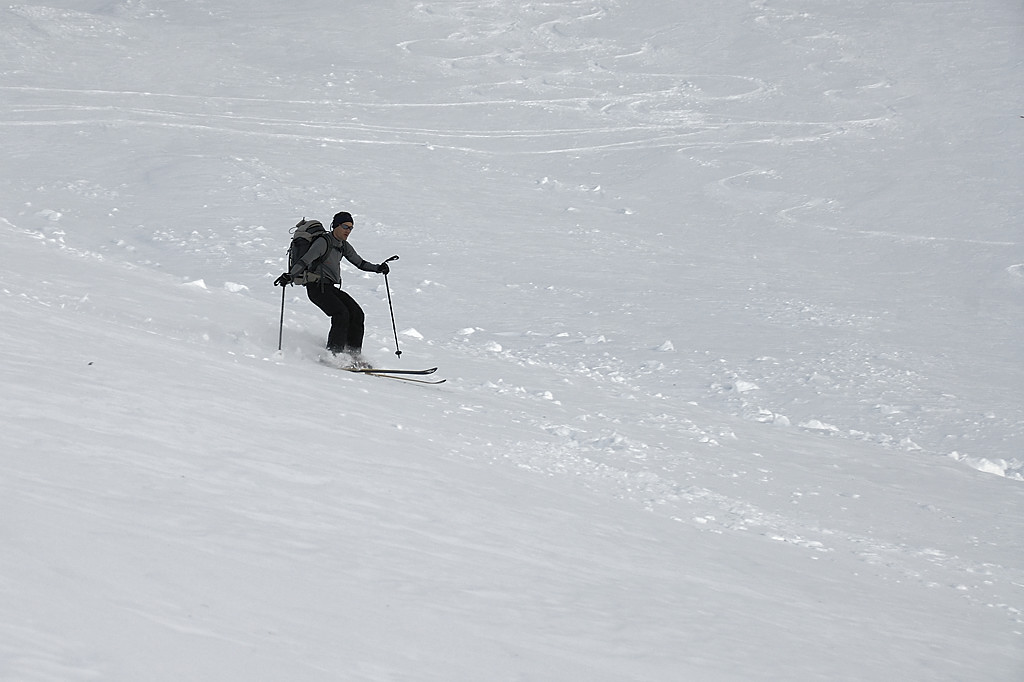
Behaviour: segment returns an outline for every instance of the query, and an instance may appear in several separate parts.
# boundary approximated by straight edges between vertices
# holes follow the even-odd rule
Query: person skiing
[[[348,240],[354,225],[353,217],[347,212],[339,212],[333,217],[331,229],[313,241],[308,250],[293,266],[274,281],[275,286],[286,286],[320,259],[312,272],[320,277],[315,281],[305,284],[307,298],[332,319],[326,347],[333,355],[345,354],[351,357],[351,366],[358,368],[369,368],[369,364],[362,356],[362,345],[364,333],[364,312],[354,298],[341,289],[341,259],[342,255],[359,270],[387,275],[390,270],[387,263],[374,264],[362,259]]]

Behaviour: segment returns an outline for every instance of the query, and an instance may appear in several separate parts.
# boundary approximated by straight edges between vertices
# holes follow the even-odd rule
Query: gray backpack
[[[291,231],[292,237],[288,251],[288,268],[290,272],[294,266],[309,250],[315,240],[322,237],[327,239],[327,232],[321,223],[316,220],[307,220],[303,218]],[[321,257],[310,263],[306,270],[294,278],[293,283],[302,285],[318,281],[320,277],[317,270],[329,251],[329,242],[328,249]]]

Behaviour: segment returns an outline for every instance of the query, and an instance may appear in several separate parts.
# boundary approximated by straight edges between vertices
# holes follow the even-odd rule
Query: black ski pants
[[[365,315],[358,303],[348,294],[335,285],[315,283],[306,285],[308,299],[331,318],[331,326],[326,347],[331,351],[340,352],[345,350],[358,351],[362,348]]]

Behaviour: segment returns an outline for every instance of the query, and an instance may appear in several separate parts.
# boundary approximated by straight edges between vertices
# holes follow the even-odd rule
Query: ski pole
[[[392,300],[388,280],[388,276],[385,272],[384,276],[388,299],[396,345],[396,356],[400,359],[402,352],[399,347],[399,342],[397,334],[397,328],[395,322]],[[383,262],[385,263],[399,259],[399,255],[394,255]]]
[[[284,286],[282,286],[281,316],[280,318],[279,343],[278,351],[282,351],[283,339],[283,329],[285,306],[285,296],[286,292]]]

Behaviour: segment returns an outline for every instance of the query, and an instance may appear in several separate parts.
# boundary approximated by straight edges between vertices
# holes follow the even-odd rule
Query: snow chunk
[[[185,286],[195,287],[200,289],[207,290],[208,288],[204,280],[203,279],[199,279],[190,282],[186,282]]]
[[[788,427],[791,423],[788,417],[784,415],[775,413],[767,409],[761,408],[755,418],[757,422],[774,424],[776,425]]]
[[[240,293],[238,292],[249,290],[248,286],[232,282],[224,282],[224,289],[232,293]]]
[[[752,382],[740,380],[737,380],[734,385],[735,390],[740,393],[744,393],[756,390],[759,390],[759,386]]]
[[[820,431],[837,433],[841,430],[835,426],[816,419],[812,419],[801,423],[800,422],[799,426],[806,429]]]
[[[670,340],[666,340],[664,343],[659,346],[656,350],[660,352],[674,352],[675,350],[674,346]]]
[[[423,340],[424,336],[414,328],[409,328],[402,331],[401,335],[419,340]]]
[[[949,454],[950,458],[963,463],[981,472],[991,474],[1010,479],[1024,481],[1024,463],[1020,460],[990,459],[982,457],[971,457],[954,451]]]

